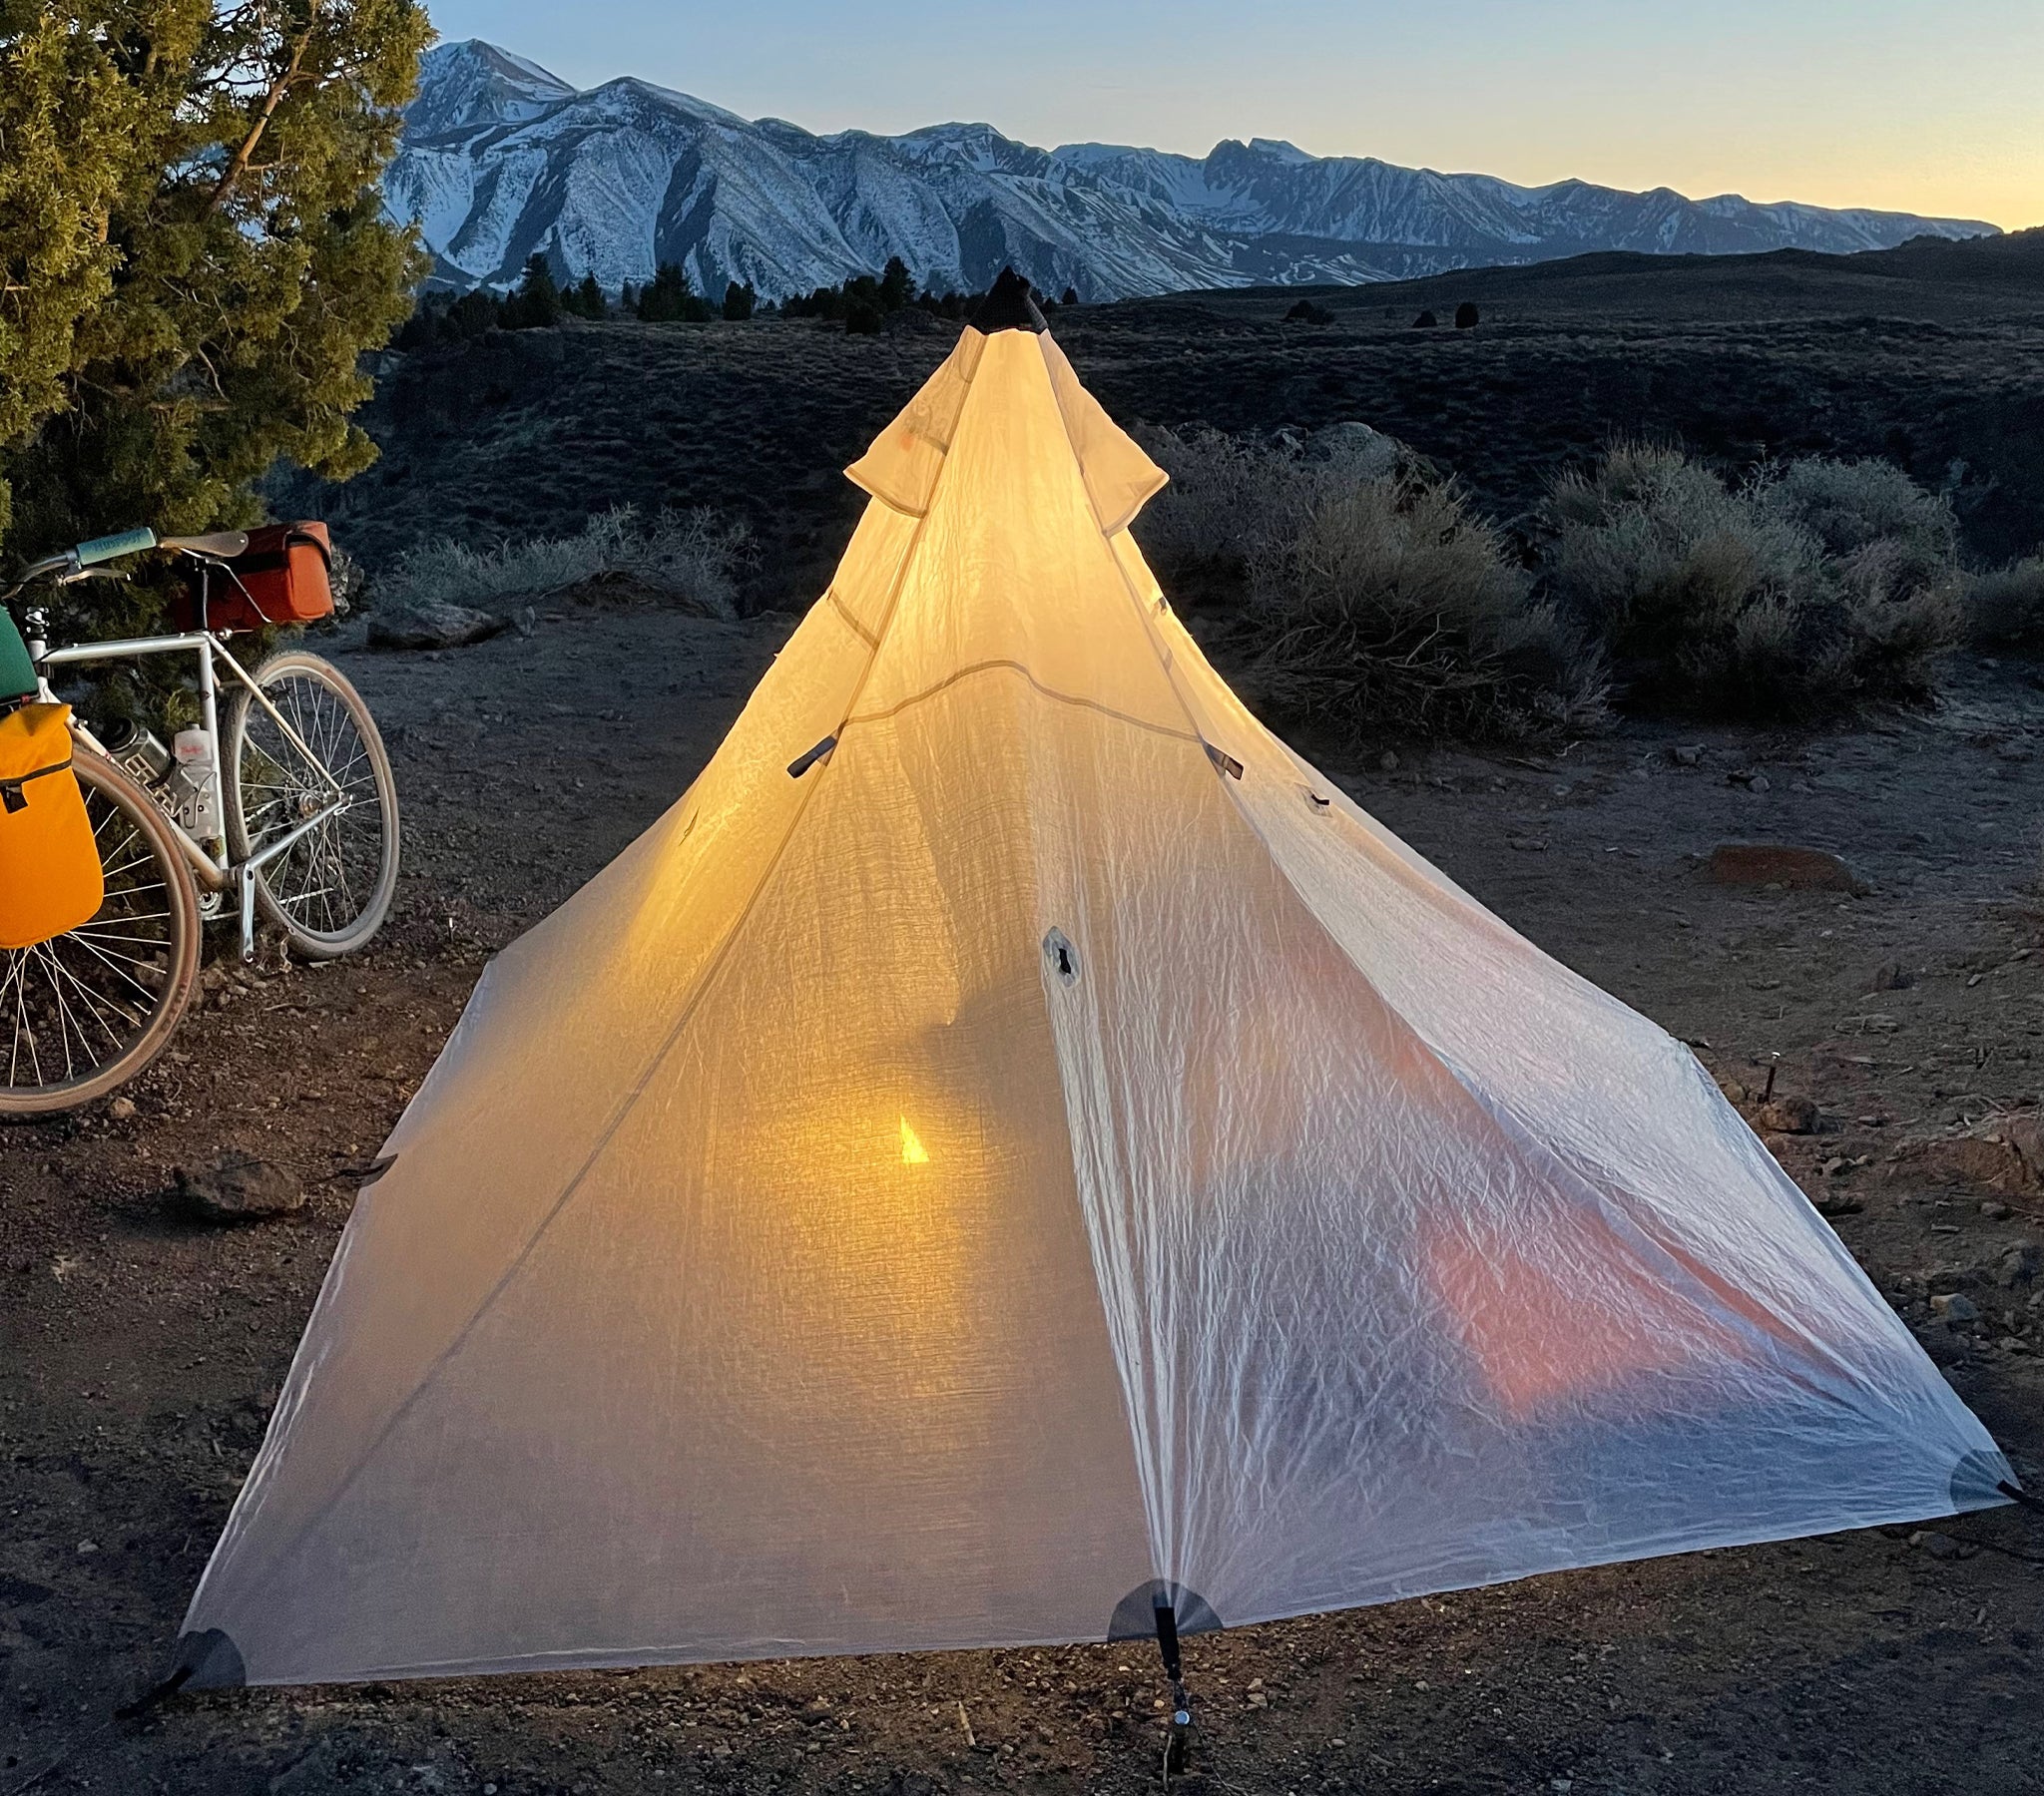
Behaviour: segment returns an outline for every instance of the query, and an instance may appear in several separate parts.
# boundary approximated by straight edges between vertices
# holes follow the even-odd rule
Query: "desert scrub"
[[[1838,715],[1871,700],[1921,699],[1932,690],[1936,660],[1960,635],[1959,579],[1950,509],[1887,463],[1810,459],[1764,469],[1736,488],[1678,449],[1632,444],[1611,449],[1591,474],[1565,474],[1551,488],[1545,507],[1548,591],[1564,618],[1607,653],[1624,702],[1634,708],[1797,721]]]
[[[1145,551],[1167,578],[1220,580],[1241,605],[1236,635],[1258,696],[1275,708],[1352,737],[1373,734],[1515,737],[1594,726],[1603,713],[1600,660],[1532,593],[1532,581],[1498,530],[1471,510],[1461,489],[1382,434],[1351,425],[1331,427],[1303,443],[1239,438],[1208,430],[1147,432],[1144,444],[1172,477],[1136,526]]]
[[[398,610],[438,602],[485,610],[606,581],[635,584],[680,607],[723,618],[736,617],[739,577],[753,550],[749,528],[706,511],[663,511],[643,526],[636,509],[625,505],[591,517],[581,532],[568,537],[537,537],[478,550],[444,537],[421,544],[400,556],[382,592],[385,603]]]
[[[1252,599],[1245,616],[1259,685],[1275,706],[1354,736],[1366,734],[1510,738],[1593,728],[1603,717],[1602,663],[1547,605],[1533,602],[1532,581],[1495,527],[1472,512],[1455,483],[1408,474],[1322,483],[1294,527],[1263,549],[1251,564]]]
[[[1966,592],[1967,633],[1977,647],[2012,651],[2027,655],[2044,655],[2044,552],[1974,577]]]

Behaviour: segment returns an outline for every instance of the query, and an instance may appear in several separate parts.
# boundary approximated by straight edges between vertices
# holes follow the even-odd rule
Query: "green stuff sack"
[[[0,607],[0,700],[26,696],[36,691],[38,686],[37,676],[25,643],[11,617],[4,607]]]
[[[96,840],[72,764],[69,705],[32,702],[0,717],[0,949],[22,949],[65,933],[92,919],[104,900],[104,883]]]

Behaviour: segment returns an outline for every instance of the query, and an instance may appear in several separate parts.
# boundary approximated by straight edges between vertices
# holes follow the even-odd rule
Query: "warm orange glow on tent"
[[[921,1164],[929,1162],[929,1155],[922,1142],[904,1116],[900,1120],[901,1158],[904,1164]]]

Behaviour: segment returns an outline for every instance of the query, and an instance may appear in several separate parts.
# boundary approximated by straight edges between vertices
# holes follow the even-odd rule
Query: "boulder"
[[[1864,880],[1840,857],[1825,850],[1786,844],[1723,842],[1714,847],[1704,869],[1711,882],[1730,886],[1763,887],[1776,884],[1790,889],[1835,890],[1857,895],[1869,890]]]
[[[299,1185],[273,1164],[237,1150],[226,1150],[208,1167],[193,1169],[179,1167],[174,1175],[177,1205],[192,1219],[218,1223],[238,1223],[291,1213],[303,1207],[307,1197]]]
[[[1756,1113],[1756,1122],[1761,1128],[1777,1133],[1803,1134],[1814,1132],[1818,1118],[1817,1106],[1807,1097],[1784,1095],[1764,1103]]]
[[[506,619],[448,603],[428,601],[390,613],[380,613],[369,619],[367,642],[374,647],[409,650],[440,650],[471,645],[491,638],[509,627]]]
[[[1305,441],[1304,452],[1308,459],[1332,463],[1361,479],[1384,479],[1395,473],[1406,454],[1405,446],[1398,440],[1362,422],[1350,420],[1333,423],[1312,432]]]

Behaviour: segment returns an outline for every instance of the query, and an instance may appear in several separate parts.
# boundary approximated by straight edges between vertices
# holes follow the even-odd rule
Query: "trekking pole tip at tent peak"
[[[969,320],[970,327],[986,335],[1008,329],[1019,329],[1042,334],[1047,328],[1046,319],[1034,300],[1029,283],[1008,266],[1004,266],[991,288]]]

